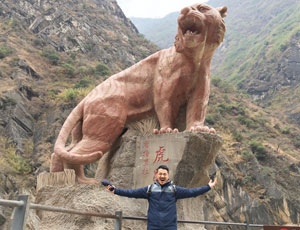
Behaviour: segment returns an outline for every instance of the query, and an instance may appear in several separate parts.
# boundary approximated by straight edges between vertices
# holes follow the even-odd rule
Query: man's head
[[[160,165],[156,170],[156,176],[155,174],[156,179],[160,185],[163,185],[167,183],[169,179],[169,168],[165,165]]]

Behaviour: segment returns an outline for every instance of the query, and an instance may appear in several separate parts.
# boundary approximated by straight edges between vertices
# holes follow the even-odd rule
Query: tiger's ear
[[[218,7],[216,8],[219,12],[222,17],[223,18],[227,16],[227,7],[225,6],[221,7]]]

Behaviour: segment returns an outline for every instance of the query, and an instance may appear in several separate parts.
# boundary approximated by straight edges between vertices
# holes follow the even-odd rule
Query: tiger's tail
[[[80,165],[94,162],[101,158],[102,154],[102,152],[95,152],[88,154],[84,154],[82,155],[68,152],[65,147],[68,137],[73,129],[76,125],[79,121],[80,122],[83,116],[83,111],[84,103],[80,103],[79,105],[75,107],[64,123],[57,138],[54,148],[54,153],[58,155],[64,162],[72,164],[80,164]]]

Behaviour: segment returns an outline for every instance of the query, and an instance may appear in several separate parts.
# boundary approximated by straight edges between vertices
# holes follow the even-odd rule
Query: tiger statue
[[[68,168],[74,169],[78,179],[78,183],[99,183],[96,179],[85,177],[83,168],[84,164],[92,163],[100,159],[110,148],[120,135],[127,123],[139,120],[149,116],[157,116],[161,128],[154,130],[154,133],[166,133],[179,132],[173,125],[181,106],[186,104],[186,131],[216,133],[214,129],[209,127],[204,124],[210,90],[210,68],[213,55],[216,49],[223,40],[225,32],[225,26],[223,18],[227,15],[227,6],[214,8],[206,4],[194,4],[181,10],[178,20],[178,29],[175,39],[174,46],[157,52],[128,68],[112,76],[100,84],[87,95],[72,111],[64,123],[57,138],[51,158],[50,172],[58,172]],[[72,143],[66,147],[67,137],[72,134]]]

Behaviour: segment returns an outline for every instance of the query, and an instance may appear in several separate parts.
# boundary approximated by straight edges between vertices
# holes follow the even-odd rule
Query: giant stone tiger
[[[157,52],[134,65],[112,76],[92,90],[72,111],[66,120],[61,129],[55,144],[54,151],[51,157],[51,172],[63,171],[64,167],[74,169],[80,183],[99,183],[93,178],[86,178],[83,169],[84,164],[94,162],[101,158],[103,154],[109,150],[121,133],[126,123],[138,120],[156,114],[161,128],[153,133],[167,133],[179,131],[173,126],[180,107],[186,103],[186,130],[192,132],[204,132],[215,133],[215,130],[204,125],[205,116],[210,92],[210,70],[211,60],[215,50],[223,40],[225,31],[225,25],[223,19],[227,13],[227,7],[214,8],[205,4],[195,4],[181,10],[178,20],[178,29],[174,46]],[[67,139],[72,131],[72,142],[69,146],[65,147]]]

